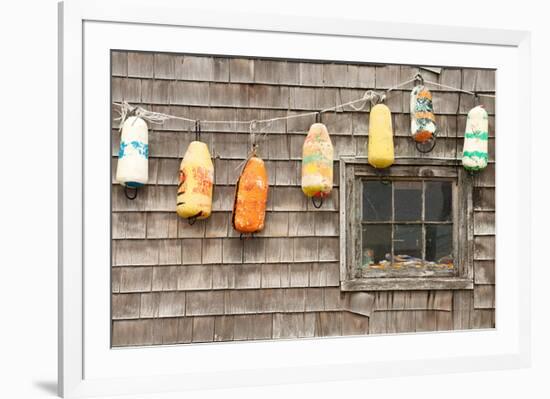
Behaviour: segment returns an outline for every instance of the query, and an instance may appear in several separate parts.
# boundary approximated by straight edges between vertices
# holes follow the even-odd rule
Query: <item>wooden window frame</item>
[[[473,289],[473,207],[472,202],[473,180],[457,161],[451,160],[422,159],[398,160],[391,168],[378,170],[369,165],[366,158],[340,157],[340,278],[342,291],[410,290],[441,289]],[[425,275],[397,277],[383,274],[375,277],[366,277],[356,276],[357,263],[362,252],[361,231],[362,180],[373,178],[396,180],[451,180],[457,183],[453,188],[453,246],[455,253],[455,266],[453,275]]]

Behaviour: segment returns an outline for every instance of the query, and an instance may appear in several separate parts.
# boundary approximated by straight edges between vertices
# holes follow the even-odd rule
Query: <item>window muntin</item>
[[[454,230],[455,220],[454,202],[455,179],[401,179],[385,180],[364,178],[359,180],[362,187],[361,238],[360,276],[364,277],[405,276],[428,274],[433,275],[453,275],[455,266]]]

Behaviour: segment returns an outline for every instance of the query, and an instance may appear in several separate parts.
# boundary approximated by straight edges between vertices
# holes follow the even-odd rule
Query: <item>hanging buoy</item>
[[[214,168],[208,148],[205,143],[198,141],[193,141],[189,145],[180,165],[179,176],[179,184],[177,194],[177,213],[180,217],[188,219],[191,225],[195,220],[208,218],[210,216],[212,207],[212,197],[214,177]]]
[[[433,111],[432,94],[423,84],[421,84],[414,87],[411,93],[410,100],[411,130],[412,139],[418,143],[424,144],[429,142],[435,140],[436,125]]]
[[[385,104],[377,104],[371,109],[369,119],[368,152],[367,156],[369,164],[376,168],[386,168],[392,165],[394,161],[394,153],[393,132],[391,116],[391,111]]]
[[[481,104],[469,110],[467,117],[464,141],[462,163],[465,169],[472,172],[478,171],[483,169],[487,166],[488,160],[488,116],[487,112]]]
[[[118,157],[116,176],[116,181],[125,187],[125,195],[130,199],[134,199],[137,195],[137,189],[147,183],[148,177],[148,128],[146,122],[140,117],[130,116],[123,122]]]
[[[262,230],[264,226],[265,215],[268,191],[268,181],[267,172],[263,160],[255,156],[251,156],[247,161],[237,182],[233,209],[232,222],[234,229],[243,234],[251,234]]]
[[[321,123],[314,123],[310,129],[303,145],[302,170],[302,180],[301,182],[302,190],[306,196],[311,197],[314,205],[317,209],[322,206],[323,199],[329,195],[332,189],[333,183],[333,146],[327,129],[325,125]]]

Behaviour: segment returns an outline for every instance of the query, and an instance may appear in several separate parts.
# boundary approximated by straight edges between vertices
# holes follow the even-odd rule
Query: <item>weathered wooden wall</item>
[[[495,298],[495,232],[494,99],[482,98],[490,114],[490,166],[476,179],[474,195],[475,221],[475,289],[467,291],[433,291],[342,293],[339,288],[338,180],[330,198],[321,209],[314,209],[300,190],[301,150],[305,135],[314,117],[275,122],[265,127],[266,141],[260,143],[259,153],[267,163],[270,185],[266,229],[254,239],[241,241],[231,227],[230,217],[238,168],[248,151],[248,126],[229,123],[212,126],[202,124],[202,140],[207,143],[216,161],[213,216],[192,226],[175,215],[178,166],[188,144],[194,137],[185,122],[172,120],[150,128],[149,183],[134,201],[126,200],[121,187],[114,182],[119,141],[118,123],[112,122],[112,345],[117,346],[343,335],[494,327]],[[333,106],[362,96],[366,88],[386,89],[413,76],[419,69],[402,66],[378,66],[316,62],[296,62],[125,52],[112,52],[112,100],[123,100],[162,112],[194,118],[214,120],[239,120],[262,119]],[[429,156],[453,156],[460,151],[467,111],[473,106],[473,96],[434,89],[434,104],[439,130],[438,144]],[[350,108],[322,116],[335,146],[335,160],[340,155],[365,154],[368,128],[368,107],[359,113]],[[393,115],[396,154],[420,156],[409,137],[409,86],[391,93],[386,101]],[[422,69],[424,78],[469,90],[494,93],[494,71],[444,68],[440,76]]]

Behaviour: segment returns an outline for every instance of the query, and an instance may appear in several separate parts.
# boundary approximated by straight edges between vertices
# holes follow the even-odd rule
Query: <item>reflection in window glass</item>
[[[394,240],[394,261],[395,263],[412,261],[421,262],[422,258],[422,248],[423,244],[422,239],[422,225],[418,224],[412,225],[395,225]]]
[[[369,224],[363,226],[363,256],[362,263],[364,267],[380,264],[382,261],[382,264],[389,263],[389,259],[391,258],[391,234],[392,226],[388,224],[380,225]]]
[[[394,183],[395,218],[396,221],[419,221],[422,217],[422,182],[412,182],[398,181]]]
[[[363,185],[363,220],[370,221],[391,221],[392,193],[391,184],[386,184],[379,181],[366,181]]]
[[[426,225],[426,261],[435,262],[439,264],[453,264],[453,241],[452,237],[453,233],[453,228],[451,224],[439,224],[435,225]]]
[[[452,220],[452,182],[448,181],[427,181],[425,189],[425,221],[448,221]]]

